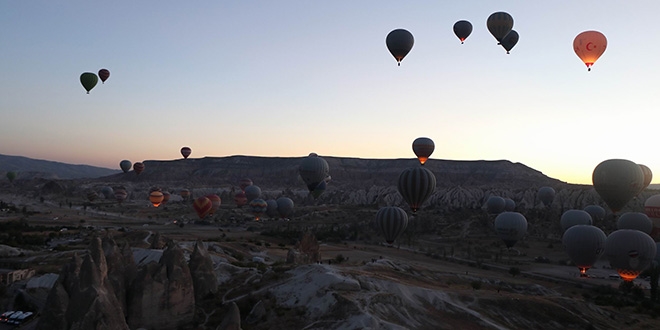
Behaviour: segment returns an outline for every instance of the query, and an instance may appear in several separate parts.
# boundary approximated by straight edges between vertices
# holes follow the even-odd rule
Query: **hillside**
[[[12,171],[17,173],[17,180],[37,178],[63,179],[95,178],[110,175],[121,171],[111,169],[86,165],[76,165],[44,160],[34,159],[20,156],[0,155],[0,172],[7,172]]]

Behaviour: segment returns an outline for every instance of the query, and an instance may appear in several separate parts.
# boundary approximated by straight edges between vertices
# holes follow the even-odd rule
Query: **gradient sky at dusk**
[[[368,158],[412,158],[411,142],[422,135],[434,140],[437,148],[431,158],[459,160],[508,160],[524,164],[565,182],[590,184],[593,168],[604,159],[623,158],[646,165],[660,174],[660,156],[652,147],[657,135],[653,122],[659,122],[660,26],[657,22],[660,1],[415,1],[192,1],[38,1],[4,1],[0,3],[0,110],[0,154],[116,168],[122,159],[136,161],[178,159],[181,146],[192,147],[192,157],[243,155],[266,156],[304,156],[314,151],[320,155]],[[609,38],[606,51],[589,73],[572,49],[574,36],[585,30],[599,30]],[[486,17],[499,10],[512,14],[520,40],[508,56],[486,29]],[[415,37],[415,46],[399,67],[385,46],[385,36],[395,28],[407,28]],[[111,77],[86,95],[78,79],[82,72],[102,69],[110,69]],[[462,46],[452,31],[454,22],[465,19],[474,25],[473,33]]]

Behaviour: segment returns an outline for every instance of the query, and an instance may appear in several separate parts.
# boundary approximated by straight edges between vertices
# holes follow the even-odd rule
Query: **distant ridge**
[[[55,179],[71,179],[96,178],[115,174],[122,171],[112,169],[87,165],[77,165],[58,162],[45,160],[34,159],[21,156],[0,155],[0,170],[3,174],[4,179],[4,172],[15,171],[18,175],[16,180],[25,179],[31,179],[37,177]]]

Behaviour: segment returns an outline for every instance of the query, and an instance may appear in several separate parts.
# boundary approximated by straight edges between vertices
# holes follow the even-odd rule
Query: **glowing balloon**
[[[514,22],[512,16],[505,12],[495,12],[488,17],[487,22],[487,27],[489,31],[498,42],[498,46],[503,38],[512,30]]]
[[[87,92],[87,94],[95,87],[98,81],[98,77],[95,73],[87,72],[83,72],[80,77],[80,81],[82,85]]]
[[[258,198],[249,202],[249,205],[250,211],[255,217],[255,221],[259,221],[262,214],[266,212],[268,205],[266,201],[262,199]]]
[[[158,207],[163,201],[164,199],[164,195],[161,191],[157,190],[150,192],[149,199],[150,201],[154,207]]]
[[[386,38],[386,44],[389,51],[393,55],[397,62],[399,66],[404,57],[409,53],[412,48],[414,44],[414,38],[412,34],[408,31],[404,29],[395,29],[388,34]]]
[[[460,20],[455,23],[453,27],[453,30],[455,34],[459,39],[461,42],[462,45],[467,38],[468,38],[471,33],[473,28],[472,24],[468,21],[464,20]]]
[[[576,54],[584,63],[587,67],[589,72],[591,70],[591,66],[596,62],[606,49],[607,45],[607,39],[603,34],[597,31],[585,31],[576,36],[573,42],[573,47]]]
[[[124,173],[126,173],[130,170],[133,165],[130,160],[122,160],[120,163],[120,167]]]
[[[419,137],[413,141],[412,148],[415,154],[418,158],[421,164],[423,166],[433,152],[435,147],[434,142],[429,138],[423,137]]]
[[[191,148],[187,147],[182,147],[180,151],[181,155],[186,159],[189,157],[192,151],[191,152]]]
[[[376,215],[376,223],[385,237],[385,241],[389,244],[392,244],[406,229],[408,222],[408,217],[405,211],[399,207],[392,206],[388,207],[383,207],[379,209]]]
[[[591,215],[587,212],[583,210],[578,210],[572,209],[574,210],[568,210],[563,213],[560,219],[560,223],[561,227],[564,232],[573,226],[578,225],[592,225],[593,221]]]
[[[621,229],[611,233],[607,238],[605,244],[605,254],[609,261],[612,268],[616,269],[619,274],[624,281],[632,281],[645,269],[650,265],[656,254],[657,250],[656,244],[648,234],[637,230],[629,229]]]
[[[207,197],[203,196],[202,196],[198,198],[193,202],[193,207],[197,214],[200,219],[202,219],[207,216],[210,212],[212,208],[212,203]]]
[[[495,229],[499,238],[503,240],[507,248],[511,248],[516,242],[524,237],[527,232],[527,226],[528,226],[526,218],[521,214],[517,212],[502,212],[496,218],[494,224]]]
[[[605,233],[597,227],[590,225],[574,225],[565,231],[562,238],[562,242],[568,255],[573,262],[579,269],[581,277],[586,277],[586,271],[593,266],[598,259],[604,252],[606,237]]]
[[[601,162],[594,170],[592,176],[593,185],[596,191],[603,200],[610,208],[615,213],[622,209],[641,189],[644,181],[644,177],[641,168],[635,163],[628,160],[620,159],[612,159]]]
[[[108,78],[109,78],[110,74],[109,70],[105,69],[100,69],[98,72],[98,76],[101,80],[103,84]]]
[[[134,172],[138,175],[144,171],[145,167],[145,165],[141,162],[137,162],[133,164],[133,168]]]
[[[501,43],[502,47],[507,51],[507,54],[509,54],[511,49],[516,45],[519,40],[519,36],[517,32],[515,30],[511,30],[503,39],[502,37]]]
[[[397,187],[399,192],[410,207],[413,213],[414,214],[430,196],[434,191],[436,186],[436,179],[433,173],[429,170],[423,167],[406,168],[399,176]]]

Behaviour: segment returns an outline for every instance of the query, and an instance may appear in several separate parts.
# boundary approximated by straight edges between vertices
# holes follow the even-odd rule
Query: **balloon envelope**
[[[248,201],[245,193],[244,192],[240,192],[236,194],[234,198],[235,203],[239,208],[247,204]]]
[[[487,27],[489,31],[498,42],[498,45],[506,35],[512,30],[514,22],[512,16],[505,12],[495,12],[488,17],[487,22]]]
[[[164,194],[160,191],[156,190],[157,191],[152,191],[149,196],[149,199],[153,206],[156,207],[157,207],[163,202],[164,198]]]
[[[464,20],[460,20],[455,23],[453,27],[453,30],[455,34],[459,39],[462,43],[468,38],[471,33],[473,28],[472,24],[468,21]]]
[[[544,186],[539,189],[537,193],[537,198],[547,207],[551,205],[554,199],[555,195],[555,191],[552,187]]]
[[[319,156],[315,156],[310,154],[310,155],[302,160],[299,167],[299,173],[301,177],[307,186],[307,187],[310,192],[314,191],[319,184],[329,175],[329,165],[323,158]]]
[[[505,198],[505,207],[504,211],[508,211],[510,212],[515,211],[516,204],[513,200],[509,198]]]
[[[244,178],[239,181],[239,186],[242,191],[245,191],[245,188],[253,184],[253,181],[250,179],[248,178]]]
[[[628,160],[620,159],[610,159],[604,161],[597,165],[592,174],[592,178],[594,189],[610,208],[615,213],[622,209],[642,188],[644,178],[641,168],[635,163]]]
[[[495,229],[499,238],[503,240],[507,248],[511,248],[518,240],[522,239],[527,232],[527,220],[523,215],[517,212],[502,212],[496,218],[494,224]]]
[[[606,215],[606,210],[600,206],[598,205],[589,205],[584,208],[584,212],[585,211],[591,215],[592,220],[592,224],[603,221]]]
[[[605,254],[609,261],[612,268],[616,269],[620,276],[626,281],[631,281],[637,277],[651,262],[655,257],[657,249],[656,244],[648,234],[637,230],[629,229],[621,229],[611,233],[607,238],[605,244]]]
[[[260,188],[261,187],[259,187],[255,185],[251,185],[245,188],[245,193],[247,200],[248,203],[255,199],[256,199],[260,197],[262,192]]]
[[[212,208],[212,203],[207,197],[203,196],[202,196],[198,198],[193,202],[193,207],[197,214],[200,219],[202,219],[207,216],[210,212]]]
[[[182,200],[187,200],[189,199],[191,194],[190,190],[186,189],[182,189],[179,194],[184,199]]]
[[[501,43],[502,47],[507,51],[507,54],[509,54],[510,50],[516,45],[519,40],[519,35],[515,30],[511,30],[503,39],[502,37]]]
[[[255,214],[255,220],[257,221],[259,220],[261,215],[267,211],[268,205],[266,201],[262,199],[258,198],[249,202],[250,213],[251,212],[254,216]]]
[[[210,212],[209,210],[209,215],[213,215],[217,211],[221,204],[221,199],[218,195],[214,194],[210,194],[205,196],[206,197],[211,201],[212,205]]]
[[[650,235],[653,229],[653,224],[651,220],[645,213],[637,212],[625,212],[618,217],[617,224],[617,229],[631,229],[638,230]]]
[[[574,225],[566,230],[563,235],[562,241],[567,253],[570,258],[580,270],[581,276],[586,276],[586,271],[593,266],[598,259],[604,252],[605,242],[607,237],[603,231],[597,227],[590,225]]]
[[[95,87],[98,81],[98,77],[95,73],[87,72],[83,72],[80,77],[80,81],[82,85],[87,92],[87,94]]]
[[[653,177],[651,169],[645,165],[641,164],[639,164],[640,168],[642,171],[644,177],[643,186],[643,187],[640,191],[640,193],[646,189],[650,184],[652,180]]]
[[[126,173],[130,170],[133,165],[132,164],[129,160],[122,160],[120,163],[120,167],[123,172]]]
[[[186,159],[189,157],[192,151],[191,152],[191,148],[187,147],[182,147],[180,150],[181,155]]]
[[[278,209],[277,201],[273,199],[269,199],[265,202],[267,203],[266,215],[267,214],[270,219],[277,217],[278,213],[277,207]]]
[[[603,34],[597,31],[584,31],[576,36],[573,43],[574,50],[578,57],[582,60],[589,70],[591,70],[591,66],[596,62],[606,49],[607,45],[607,39]]]
[[[645,213],[650,219],[652,221],[653,227],[651,234],[651,238],[657,239],[660,235],[660,194],[656,194],[647,198],[644,205],[645,209]]]
[[[281,197],[276,200],[277,204],[277,210],[281,218],[285,218],[289,217],[292,213],[293,212],[294,204],[293,200],[287,197]]]
[[[399,192],[410,207],[413,213],[415,213],[435,190],[436,184],[436,178],[432,172],[423,167],[406,168],[399,176],[397,187]]]
[[[563,213],[560,219],[560,223],[561,227],[564,232],[573,226],[578,225],[592,225],[593,221],[591,215],[587,212],[583,210],[576,210],[568,210]]]
[[[415,154],[422,165],[426,164],[425,163],[433,152],[435,147],[434,142],[429,138],[423,137],[419,137],[413,141],[412,148]]]
[[[376,222],[384,236],[387,243],[392,244],[406,228],[408,223],[408,217],[405,211],[398,207],[392,206],[390,207],[383,207],[379,209],[376,215]]]
[[[503,198],[499,196],[493,196],[489,197],[486,203],[486,208],[488,213],[491,214],[499,214],[505,211],[506,205],[506,200]]]
[[[128,195],[127,191],[123,188],[118,188],[114,189],[114,195],[116,200],[120,203],[124,201],[127,197]]]
[[[138,175],[144,171],[145,167],[145,165],[141,162],[137,162],[133,164],[133,168],[134,172]]]
[[[109,70],[105,69],[100,69],[98,72],[98,76],[101,80],[103,84],[108,78],[109,78],[110,74]]]
[[[388,34],[386,38],[386,43],[387,47],[390,52],[394,57],[399,65],[405,56],[409,53],[412,48],[414,44],[414,38],[412,34],[408,31],[404,29],[395,29]]]
[[[6,176],[8,180],[12,183],[13,183],[13,182],[16,177],[17,176],[15,172],[11,171],[10,171],[6,173]]]

